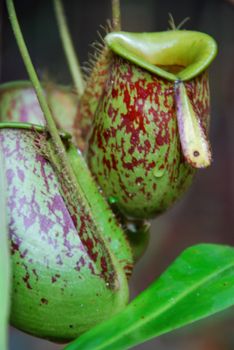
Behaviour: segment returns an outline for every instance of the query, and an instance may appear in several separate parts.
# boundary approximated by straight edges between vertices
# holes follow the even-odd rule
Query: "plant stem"
[[[63,5],[61,0],[54,0],[54,8],[56,16],[58,26],[63,47],[68,63],[68,64],[73,80],[75,86],[78,94],[80,96],[83,94],[84,90],[84,83],[78,59],[76,54],[74,48],[71,37],[68,27],[66,19]]]
[[[121,29],[121,15],[120,4],[120,0],[112,0],[112,17],[113,27],[113,31],[120,31]]]
[[[62,167],[66,168],[67,173],[73,184],[76,184],[76,180],[71,166],[66,154],[66,150],[65,149],[62,141],[48,105],[41,85],[34,68],[26,46],[19,24],[15,10],[13,0],[6,0],[7,7],[11,24],[20,52],[31,81],[34,88],[40,105],[47,123],[47,127],[49,132],[58,157],[58,161]]]

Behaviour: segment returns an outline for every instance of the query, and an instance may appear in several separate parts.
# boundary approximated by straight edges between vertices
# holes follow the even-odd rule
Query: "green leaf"
[[[109,320],[97,326],[84,334],[72,343],[67,346],[64,350],[82,350],[86,349],[99,350],[104,350],[108,349],[117,350],[122,350],[130,348],[147,340],[178,328],[227,308],[234,304],[234,249],[230,247],[210,244],[202,244],[186,249],[172,264],[161,276],[161,277],[129,304],[125,310]]]
[[[7,350],[8,345],[8,317],[9,311],[10,289],[10,258],[9,253],[8,234],[6,218],[6,201],[5,178],[3,162],[2,155],[2,151],[0,147],[0,247],[1,251],[0,258],[0,350]]]

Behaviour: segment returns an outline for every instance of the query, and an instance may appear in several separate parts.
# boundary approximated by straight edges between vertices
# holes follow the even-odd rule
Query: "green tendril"
[[[65,15],[64,7],[61,0],[54,0],[54,8],[58,26],[63,47],[67,60],[71,75],[77,92],[80,97],[83,94],[84,90],[84,82],[78,58],[75,52],[74,46],[72,42],[71,36],[69,31]]]
[[[121,15],[120,4],[120,0],[112,0],[112,19],[113,31],[120,31],[121,29]]]
[[[9,17],[16,40],[19,49],[24,63],[29,76],[36,93],[38,100],[47,123],[47,127],[53,143],[57,157],[58,166],[65,169],[68,176],[72,184],[76,187],[77,183],[74,173],[67,156],[65,148],[60,136],[56,125],[50,110],[45,96],[41,85],[34,68],[27,48],[21,31],[15,10],[13,0],[6,0]]]

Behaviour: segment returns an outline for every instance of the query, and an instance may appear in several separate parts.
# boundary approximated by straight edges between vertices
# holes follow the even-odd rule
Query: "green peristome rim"
[[[0,129],[5,129],[3,128],[12,129],[22,129],[32,131],[43,132],[47,130],[45,126],[34,124],[29,123],[13,122],[0,122]],[[68,133],[65,131],[61,130],[60,129],[59,134],[62,139],[67,139],[67,140],[71,139],[72,136]]]
[[[179,80],[184,81],[194,78],[206,69],[214,59],[217,53],[217,45],[214,39],[207,34],[195,31],[177,30],[171,30],[166,32],[146,33],[140,33],[116,32],[109,33],[105,38],[106,43],[111,50],[120,56],[134,63],[147,70],[171,81],[175,81]],[[183,66],[182,70],[175,74],[168,71],[159,66]]]
[[[13,81],[7,82],[0,84],[0,91],[11,88],[22,88],[22,87],[26,88],[30,88],[31,87],[32,89],[32,83],[30,81],[24,80],[19,80],[17,81]]]
[[[0,84],[0,93],[2,90],[11,89],[26,88],[30,88],[34,89],[33,85],[32,85],[31,81],[27,80],[14,80],[16,81],[11,81]],[[55,86],[60,90],[64,91],[65,92],[70,92],[75,94],[75,93],[72,89],[72,87],[67,85],[56,84],[53,82],[49,82],[49,81],[47,82],[43,82],[42,85],[44,87],[51,84],[51,86]]]

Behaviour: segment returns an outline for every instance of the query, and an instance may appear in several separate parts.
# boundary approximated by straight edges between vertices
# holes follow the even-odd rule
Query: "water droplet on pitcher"
[[[101,187],[98,187],[98,190],[100,194],[103,194],[103,191]]]
[[[117,203],[117,198],[116,198],[112,196],[111,195],[108,199],[108,200],[110,204],[114,204]]]
[[[154,171],[154,176],[158,178],[162,177],[164,175],[165,169],[166,168],[156,168]]]

